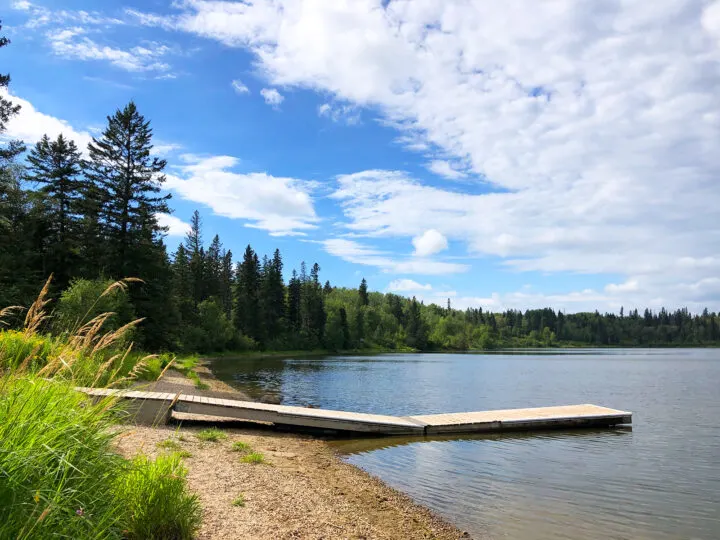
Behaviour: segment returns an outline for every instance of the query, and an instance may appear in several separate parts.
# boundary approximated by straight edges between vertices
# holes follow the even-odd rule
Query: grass
[[[216,428],[208,428],[200,431],[195,435],[199,440],[207,442],[216,442],[227,439],[227,435],[223,431]]]
[[[256,464],[262,464],[266,462],[264,455],[258,452],[252,452],[245,455],[240,460],[245,463]]]
[[[182,454],[171,443],[164,443],[173,453],[152,460],[142,457],[129,463],[114,451],[113,440],[121,432],[114,427],[120,410],[116,399],[108,398],[96,402],[74,390],[75,386],[122,386],[151,373],[154,377],[160,365],[166,370],[173,361],[132,353],[132,345],[117,350],[125,335],[140,321],[135,321],[115,331],[102,333],[103,322],[112,314],[102,314],[82,324],[72,333],[54,337],[41,333],[47,322],[49,279],[35,303],[28,309],[22,330],[0,331],[0,537],[23,540],[55,538],[190,540],[199,527],[201,513],[197,498],[186,491],[186,470],[181,462]],[[4,316],[18,314],[19,308],[0,309],[0,326]],[[113,283],[104,293],[126,287],[127,281]]]
[[[181,445],[175,440],[169,438],[159,442],[157,444],[158,447],[176,454],[182,458],[188,458],[193,456],[189,451],[183,449]]]
[[[245,505],[245,498],[243,494],[241,493],[232,501],[232,505],[238,507],[244,507]]]
[[[186,484],[187,469],[183,466],[181,458],[176,454],[158,456],[154,461],[145,456],[139,456],[134,459],[128,473],[121,478],[117,485],[118,491],[129,519],[124,523],[124,537],[128,540],[191,540],[199,528],[201,519],[201,510],[197,496],[188,494]]]
[[[238,452],[242,452],[244,453],[249,452],[252,450],[250,445],[244,442],[240,441],[237,441],[232,444],[232,450]]]

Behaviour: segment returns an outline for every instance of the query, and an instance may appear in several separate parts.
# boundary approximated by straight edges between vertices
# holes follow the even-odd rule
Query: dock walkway
[[[243,421],[271,423],[280,426],[289,426],[346,432],[356,432],[383,435],[421,435],[550,429],[611,426],[632,423],[632,413],[588,404],[578,405],[410,416],[402,417],[259,403],[206,397],[194,395],[109,389],[78,388],[83,392],[96,398],[113,396],[130,401],[137,422],[148,424],[165,423],[176,412],[221,417]]]

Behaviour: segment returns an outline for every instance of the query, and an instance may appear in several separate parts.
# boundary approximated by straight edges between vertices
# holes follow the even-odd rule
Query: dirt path
[[[413,503],[410,498],[392,489],[359,469],[340,460],[325,443],[312,437],[258,430],[224,427],[228,439],[216,442],[200,442],[195,435],[203,426],[132,427],[117,440],[120,451],[128,457],[141,452],[153,456],[163,451],[156,444],[168,438],[175,440],[192,455],[184,459],[189,469],[189,488],[199,495],[204,509],[204,518],[199,538],[208,540],[271,539],[447,539],[470,538],[425,508]],[[234,441],[242,441],[264,455],[269,464],[248,464],[241,461],[242,454],[231,450]],[[244,506],[235,506],[231,503],[242,493],[245,501]]]

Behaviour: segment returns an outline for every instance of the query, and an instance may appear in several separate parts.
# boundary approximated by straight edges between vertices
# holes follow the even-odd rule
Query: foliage
[[[124,537],[130,540],[191,540],[201,524],[201,509],[197,496],[188,493],[186,485],[187,470],[184,466],[180,456],[176,454],[158,456],[154,461],[145,456],[139,456],[133,460],[128,472],[121,477],[116,485],[118,496],[124,507],[124,518],[123,523]]]
[[[241,459],[242,462],[252,464],[262,464],[266,463],[264,455],[258,452],[252,452],[243,456]]]
[[[199,440],[207,442],[216,442],[227,439],[227,435],[222,431],[216,428],[208,428],[197,432],[196,436]]]
[[[122,529],[118,521],[124,507],[114,494],[113,483],[123,473],[124,461],[110,450],[112,435],[109,429],[113,420],[108,402],[94,404],[66,383],[6,375],[0,379],[0,538],[39,539],[54,537],[75,538],[119,538]]]
[[[251,449],[250,445],[244,442],[240,441],[235,441],[232,445],[232,450],[238,452],[242,452],[242,453],[251,451]]]
[[[241,493],[232,501],[232,505],[238,507],[244,507],[245,505],[245,499],[244,495]]]
[[[103,323],[103,330],[116,330],[134,319],[134,309],[127,295],[127,288],[119,287],[112,287],[115,281],[106,279],[75,279],[61,294],[56,307],[53,318],[53,327],[56,332],[68,332],[73,333],[85,322],[105,313],[113,313]]]

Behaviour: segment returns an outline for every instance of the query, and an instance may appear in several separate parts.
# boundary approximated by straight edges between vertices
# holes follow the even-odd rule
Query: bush
[[[183,466],[181,458],[176,454],[158,456],[154,461],[144,456],[139,456],[133,461],[128,473],[122,476],[117,484],[118,494],[126,514],[123,524],[125,537],[129,540],[188,540],[193,538],[200,525],[201,519],[201,510],[197,496],[189,494],[186,487],[187,469]]]
[[[117,286],[113,280],[98,279],[94,280],[77,279],[72,281],[69,287],[63,291],[57,305],[53,319],[53,328],[55,332],[66,332],[73,333],[85,323],[101,314],[110,312],[114,314],[103,324],[103,331],[114,331],[135,318],[133,307],[126,293],[126,288],[122,286]]]

